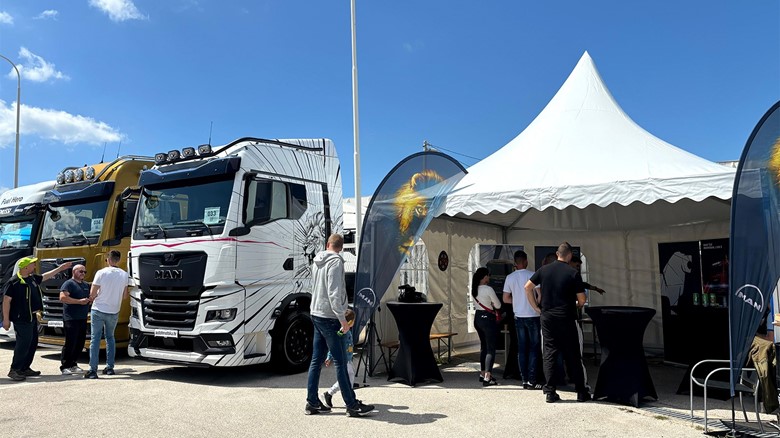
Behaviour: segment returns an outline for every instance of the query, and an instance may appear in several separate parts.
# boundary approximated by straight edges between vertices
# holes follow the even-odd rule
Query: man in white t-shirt
[[[529,303],[524,286],[534,273],[527,269],[528,263],[527,254],[522,250],[518,250],[514,254],[515,271],[506,277],[503,289],[503,302],[512,304],[514,313],[518,344],[518,363],[523,381],[523,387],[527,389],[541,389],[541,384],[537,383],[536,377],[537,373],[537,363],[539,354],[541,333],[540,316]]]
[[[97,371],[101,339],[105,332],[106,346],[106,366],[102,373],[108,375],[114,375],[115,345],[115,339],[114,334],[122,301],[128,297],[128,273],[117,266],[121,256],[119,251],[113,250],[106,256],[106,261],[109,266],[99,270],[95,275],[90,292],[90,299],[93,303],[91,313],[90,370],[85,374],[85,378],[98,379]]]

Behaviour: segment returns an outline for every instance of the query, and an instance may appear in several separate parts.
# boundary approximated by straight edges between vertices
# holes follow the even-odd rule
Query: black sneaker
[[[327,391],[323,393],[323,397],[327,406],[331,408],[333,407],[332,400],[332,395],[328,392]]]
[[[556,392],[546,393],[546,402],[548,403],[552,403],[556,402],[560,400],[560,397]]]
[[[15,370],[11,369],[8,374],[8,377],[15,381],[22,381],[26,380],[26,376],[20,373]]]
[[[494,386],[498,385],[498,384],[495,378],[491,377],[491,378],[487,380],[483,380],[482,385],[486,387],[489,386]]]
[[[346,409],[347,413],[347,416],[354,417],[358,417],[366,415],[374,410],[374,405],[366,405],[361,401],[357,399],[357,403],[352,407]]]
[[[91,379],[98,379],[98,376],[96,371],[94,371],[90,370],[84,374],[84,378]]]
[[[41,372],[40,371],[36,371],[29,368],[25,370],[19,371],[18,373],[26,377],[31,377],[40,376]]]
[[[586,391],[584,392],[578,393],[577,397],[577,401],[580,402],[584,402],[591,401],[592,397],[590,393]]]
[[[314,415],[323,412],[329,412],[331,411],[330,407],[320,404],[320,406],[313,406],[308,403],[307,403],[304,411],[305,415]]]
[[[101,372],[105,375],[114,375],[116,374],[113,368],[106,368]]]

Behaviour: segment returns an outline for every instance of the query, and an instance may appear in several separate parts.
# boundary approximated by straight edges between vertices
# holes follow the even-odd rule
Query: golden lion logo
[[[393,203],[399,224],[399,231],[402,237],[406,235],[412,222],[417,218],[422,218],[426,216],[428,212],[428,198],[420,194],[421,190],[429,187],[443,181],[442,177],[432,170],[425,170],[414,174],[410,179],[408,183],[403,184],[399,190],[395,193],[395,199]],[[402,253],[407,252],[413,243],[413,235],[400,244],[399,249]]]
[[[774,175],[778,184],[780,184],[780,136],[773,146],[768,163],[768,166]]]

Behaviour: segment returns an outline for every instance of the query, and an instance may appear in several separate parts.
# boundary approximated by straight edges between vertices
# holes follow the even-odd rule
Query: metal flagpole
[[[360,184],[360,159],[359,136],[358,97],[358,77],[357,62],[356,39],[356,17],[355,6],[356,0],[351,0],[351,33],[352,67],[353,123],[354,149],[354,183],[356,214],[355,249],[355,255],[358,255],[360,244],[360,234],[362,231],[362,200]]]

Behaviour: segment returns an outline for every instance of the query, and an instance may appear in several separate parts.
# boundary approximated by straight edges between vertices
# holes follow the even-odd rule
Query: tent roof
[[[731,198],[735,169],[714,163],[680,149],[657,138],[640,127],[621,109],[603,82],[589,54],[585,52],[564,84],[544,109],[526,129],[502,148],[468,169],[468,173],[448,197],[442,213],[461,217],[473,215],[487,222],[498,223],[487,216],[514,210],[521,212],[552,208],[562,210],[572,207],[583,209],[591,205],[605,207],[614,204],[626,206],[635,202],[650,204],[660,201],[671,203],[684,199],[699,201],[712,197],[725,200]]]

